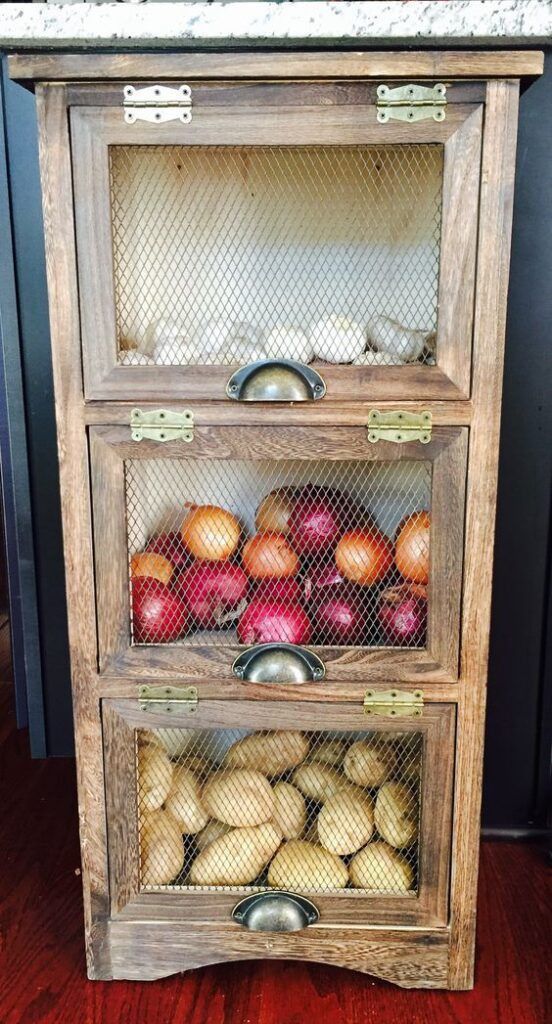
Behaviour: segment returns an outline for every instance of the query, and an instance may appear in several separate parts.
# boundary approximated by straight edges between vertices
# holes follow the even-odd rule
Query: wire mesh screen
[[[119,360],[124,364],[245,364],[262,358],[288,358],[300,361],[380,365],[435,361],[443,160],[443,148],[435,144],[390,146],[279,147],[115,146],[110,148],[112,226]]]
[[[141,886],[148,889],[167,885],[205,889],[270,888],[325,892],[346,889],[364,893],[403,894],[417,891],[422,737],[420,733],[268,731],[256,732],[240,729],[171,729],[137,731],[137,772]]]
[[[125,462],[132,640],[136,644],[183,643],[194,644],[254,644],[276,642],[338,646],[425,646],[429,570],[431,462],[408,460],[386,462],[294,460],[261,461],[146,459]]]

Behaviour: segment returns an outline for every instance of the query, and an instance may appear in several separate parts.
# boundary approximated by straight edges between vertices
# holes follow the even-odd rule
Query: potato
[[[339,738],[322,742],[312,750],[309,760],[311,762],[321,763],[337,767],[341,765],[347,748],[347,743]]]
[[[343,788],[350,788],[351,784],[340,771],[331,766],[309,762],[298,767],[294,773],[293,778],[294,783],[306,797],[322,803]]]
[[[137,734],[138,744],[139,747],[150,745],[163,749],[163,744],[155,731],[144,729],[140,729]]]
[[[165,808],[171,813],[178,823],[183,833],[190,834],[196,834],[204,828],[209,819],[209,815],[202,806],[200,796],[200,784],[195,775],[185,766],[179,766],[174,769],[171,789],[165,803]]]
[[[184,728],[159,728],[156,732],[156,736],[167,752],[170,758],[174,759],[181,758],[188,754],[199,741],[201,741],[202,734],[200,730]]]
[[[418,807],[416,798],[411,787],[399,782],[387,782],[379,789],[376,800],[374,820],[378,832],[391,846],[400,849],[411,844],[417,836],[418,828]]]
[[[293,840],[283,844],[270,864],[268,872],[268,880],[270,885],[277,888],[296,890],[307,889],[327,889],[344,888],[348,881],[348,869],[338,856],[315,844],[299,840]]]
[[[306,824],[307,812],[304,797],[296,787],[286,782],[277,782],[274,787],[274,813],[273,820],[282,832],[285,839],[295,839],[300,837]]]
[[[272,789],[266,777],[258,771],[247,769],[238,769],[231,771],[218,773],[208,779],[202,792],[202,804],[210,815],[231,826],[239,827],[259,825],[270,821],[274,811],[274,797]]]
[[[326,801],[319,815],[317,824],[319,841],[324,848],[336,854],[345,855],[354,853],[371,840],[374,826],[374,812],[373,801],[369,795],[361,791],[357,793],[345,790],[337,793]]]
[[[352,860],[349,867],[351,882],[354,887],[385,892],[399,892],[411,890],[413,886],[413,871],[407,860],[394,849],[381,840],[369,844],[359,851]]]
[[[203,850],[211,843],[215,840],[231,831],[231,827],[222,822],[212,818],[203,829],[195,837],[195,842],[199,851]]]
[[[252,733],[233,744],[228,751],[225,760],[225,765],[235,768],[242,767],[255,769],[269,776],[277,776],[295,767],[303,761],[309,750],[309,739],[302,733],[295,730],[283,730]]]
[[[138,745],[138,777],[139,799],[140,808],[145,811],[150,810],[155,810],[161,807],[168,795],[171,787],[173,774],[173,766],[164,750],[152,743],[147,742]]]
[[[255,827],[237,828],[215,839],[198,854],[191,867],[189,880],[192,885],[213,886],[226,886],[243,885],[253,882],[263,871],[282,841],[282,834],[272,823],[266,823]]]
[[[167,810],[155,810],[140,818],[140,854],[141,880],[143,885],[160,885],[170,883],[183,869],[185,853],[184,842],[180,828],[174,817]]]
[[[346,753],[343,764],[344,772],[349,779],[358,785],[376,788],[383,784],[388,779],[392,772],[395,764],[395,752],[390,744],[382,744],[381,740],[374,741],[368,740],[360,740],[352,744]]]

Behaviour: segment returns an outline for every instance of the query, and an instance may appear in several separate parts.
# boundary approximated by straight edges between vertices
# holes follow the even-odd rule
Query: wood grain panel
[[[274,78],[407,77],[412,76],[434,78],[502,77],[541,74],[543,69],[543,52],[534,50],[478,51],[424,51],[401,52],[370,52],[226,53],[102,54],[24,54],[10,56],[8,66],[11,79],[99,80],[112,78],[134,80],[154,78],[248,78],[269,77]]]
[[[452,988],[469,988],[473,983],[473,962],[475,943],[475,908],[478,865],[476,853],[479,833],[487,666],[490,613],[504,338],[514,180],[518,101],[518,82],[498,82],[488,84],[485,136],[482,161],[482,183],[478,253],[478,287],[475,311],[473,385],[474,410],[470,438],[470,455],[468,472],[462,636],[461,677],[465,683],[460,703],[458,739],[457,743],[450,983]]]
[[[135,732],[126,722],[124,717],[113,710],[108,702],[104,702],[102,711],[103,740],[105,760],[106,802],[111,904],[111,913],[116,914],[139,892],[138,791],[137,787],[136,766]]]
[[[82,413],[82,371],[78,344],[79,318],[70,154],[64,87],[54,85],[37,89],[37,102],[40,132],[40,154],[53,363],[63,525],[65,566],[77,767],[87,959],[90,975],[96,977],[109,976],[109,957],[105,925],[109,909],[102,751],[99,706],[94,686],[97,671],[93,564],[87,442]]]

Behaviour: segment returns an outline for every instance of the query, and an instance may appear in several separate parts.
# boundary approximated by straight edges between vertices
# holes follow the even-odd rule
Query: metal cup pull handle
[[[253,894],[240,901],[233,909],[232,914],[233,921],[252,931],[273,932],[288,932],[299,931],[316,922],[319,918],[319,911],[311,901],[295,893],[277,890]]]
[[[226,395],[233,400],[255,402],[289,402],[319,400],[326,394],[326,385],[320,374],[309,366],[291,360],[281,359],[270,359],[251,363],[237,370],[228,381],[226,388]]]
[[[319,657],[307,649],[291,644],[265,644],[250,648],[239,655],[232,665],[233,675],[246,682],[286,684],[299,684],[310,681],[321,681],[325,675],[325,666]]]

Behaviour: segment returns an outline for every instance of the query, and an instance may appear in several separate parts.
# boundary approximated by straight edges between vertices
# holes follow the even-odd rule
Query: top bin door
[[[461,101],[467,87],[450,86],[444,120],[379,121],[374,84],[316,84],[193,85],[192,121],[126,123],[122,106],[73,107],[71,121],[86,398],[93,399],[229,399],[227,381],[243,365],[266,359],[291,359],[317,370],[325,385],[325,400],[463,399],[469,394],[482,115],[481,103]]]

